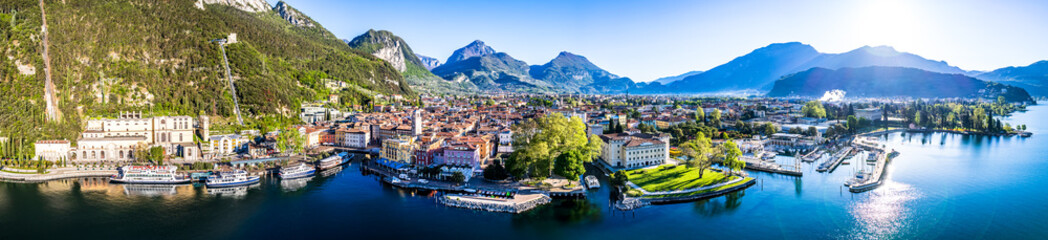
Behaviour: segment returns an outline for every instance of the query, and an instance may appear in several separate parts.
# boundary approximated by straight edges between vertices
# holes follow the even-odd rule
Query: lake
[[[153,239],[269,239],[273,238],[436,239],[695,239],[699,238],[782,239],[988,238],[1013,239],[1043,238],[1048,235],[1048,205],[1040,202],[1048,193],[1044,185],[1048,176],[1048,131],[1048,107],[1032,106],[1029,111],[1005,118],[1007,122],[1025,123],[1034,134],[1032,138],[970,136],[937,133],[931,134],[892,133],[880,138],[902,154],[890,163],[887,183],[875,190],[854,195],[841,186],[859,167],[856,163],[841,166],[834,173],[817,173],[812,163],[804,163],[804,178],[753,172],[759,183],[743,191],[697,202],[651,206],[626,213],[609,208],[610,193],[606,177],[600,176],[604,188],[590,191],[586,200],[555,200],[552,204],[521,214],[488,213],[441,206],[425,193],[401,190],[379,182],[376,176],[363,174],[355,161],[333,176],[312,178],[308,183],[282,184],[274,178],[250,188],[217,191],[191,186],[167,187],[108,184],[102,179],[61,180],[43,183],[0,183],[0,239],[110,238]]]

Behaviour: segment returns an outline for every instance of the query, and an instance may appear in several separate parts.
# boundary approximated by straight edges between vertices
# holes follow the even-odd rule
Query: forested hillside
[[[388,63],[366,53],[352,49],[318,24],[308,27],[290,24],[273,11],[253,13],[222,5],[208,4],[202,9],[195,6],[193,1],[103,0],[81,1],[43,1],[47,16],[52,74],[63,119],[49,124],[44,115],[43,72],[40,6],[38,0],[0,0],[0,49],[5,55],[0,60],[0,136],[12,136],[15,141],[63,138],[74,140],[84,119],[91,117],[113,116],[120,111],[144,111],[147,115],[178,114],[195,116],[201,113],[213,116],[219,129],[233,113],[233,100],[225,77],[219,45],[210,40],[226,38],[234,32],[238,41],[226,47],[242,110],[250,127],[292,122],[302,102],[324,99],[330,94],[340,94],[343,106],[368,104],[371,93],[414,95],[397,70]],[[351,87],[340,90],[327,89],[324,83],[330,80],[347,82]]]

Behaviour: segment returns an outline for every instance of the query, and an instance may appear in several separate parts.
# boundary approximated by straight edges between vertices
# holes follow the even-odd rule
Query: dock
[[[876,152],[876,162],[872,172],[867,179],[863,179],[855,178],[845,184],[849,189],[850,192],[856,193],[868,191],[879,187],[884,181],[887,170],[887,165],[891,158],[898,154],[894,150],[890,151],[885,147],[880,145],[873,141],[863,138],[858,138],[853,140],[853,144],[868,150]]]
[[[843,161],[850,153],[854,149],[851,147],[845,147],[844,150],[837,153],[838,156],[834,156],[829,162],[825,162],[820,164],[816,171],[821,172],[833,172]]]
[[[745,169],[773,173],[789,175],[794,176],[804,176],[798,161],[794,166],[786,166],[777,163],[764,161],[753,157],[748,157],[744,156],[739,158],[746,162]]]
[[[525,212],[539,206],[547,204],[551,201],[550,197],[544,194],[522,194],[516,195],[511,198],[500,198],[470,194],[450,194],[438,197],[437,201],[446,206],[486,211],[511,213],[515,214]]]

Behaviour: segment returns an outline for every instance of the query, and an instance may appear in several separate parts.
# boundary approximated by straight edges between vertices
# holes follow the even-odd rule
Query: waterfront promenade
[[[0,180],[33,182],[54,180],[70,178],[93,177],[108,177],[118,173],[117,170],[108,168],[99,168],[79,170],[76,168],[70,168],[61,168],[49,169],[47,173],[42,174],[32,173],[13,173],[0,171]]]
[[[550,202],[551,198],[544,194],[535,193],[531,194],[524,194],[516,195],[509,199],[503,199],[479,196],[455,194],[446,195],[439,197],[437,201],[447,206],[462,208],[495,212],[520,213],[527,211]]]

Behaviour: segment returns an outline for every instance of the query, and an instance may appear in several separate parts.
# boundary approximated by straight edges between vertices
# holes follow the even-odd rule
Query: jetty
[[[845,183],[850,192],[856,193],[868,191],[879,187],[884,181],[887,170],[887,165],[891,158],[898,154],[893,150],[889,151],[885,146],[879,144],[871,139],[861,137],[853,140],[852,143],[857,146],[873,152],[871,157],[875,158],[875,162],[873,170],[867,174],[861,174]]]
[[[496,197],[471,194],[454,194],[444,195],[437,198],[438,202],[446,206],[486,211],[511,213],[518,214],[548,203],[552,200],[548,195],[535,193],[536,194],[518,194],[511,197]]]
[[[746,162],[745,169],[773,173],[789,175],[794,176],[803,176],[799,162],[795,162],[794,166],[783,165],[774,162],[764,161],[754,157],[744,156],[739,158]]]
[[[843,161],[843,160],[852,152],[853,148],[849,146],[844,148],[842,151],[837,152],[832,158],[830,158],[828,162],[824,162],[820,164],[816,171],[821,172],[827,172],[827,171],[832,173]]]

